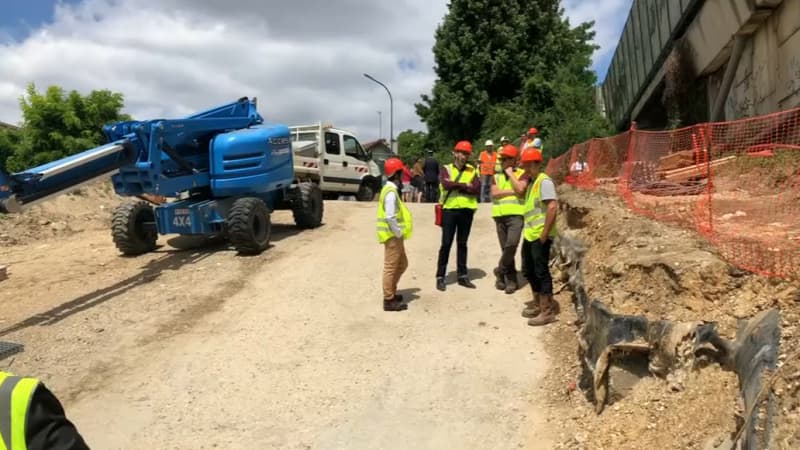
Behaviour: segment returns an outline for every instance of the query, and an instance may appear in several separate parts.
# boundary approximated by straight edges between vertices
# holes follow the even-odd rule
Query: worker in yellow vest
[[[530,319],[528,324],[532,326],[541,326],[555,321],[559,310],[558,304],[553,298],[552,278],[549,270],[550,250],[553,240],[557,235],[556,219],[558,208],[556,192],[554,183],[542,169],[542,154],[538,149],[530,148],[521,153],[521,162],[527,176],[529,176],[524,212],[522,256],[525,261],[526,277],[530,284],[533,294],[532,306],[523,311],[523,316]]]
[[[468,277],[467,262],[467,244],[472,225],[474,214],[478,207],[478,196],[480,192],[480,179],[477,168],[467,162],[472,152],[472,144],[468,141],[460,141],[455,145],[453,153],[454,163],[442,167],[440,174],[440,202],[442,206],[442,237],[438,257],[436,277],[436,288],[441,291],[446,291],[445,277],[450,251],[455,237],[457,246],[457,279],[459,285],[472,289],[477,288]]]
[[[491,194],[493,203],[492,214],[501,250],[501,257],[494,271],[495,279],[495,287],[499,290],[503,290],[508,294],[513,294],[517,289],[518,283],[517,272],[515,264],[515,255],[521,238],[527,181],[522,179],[525,173],[524,169],[515,169],[518,157],[518,149],[511,144],[507,144],[499,150],[499,158],[501,166],[500,173],[495,174],[491,188]]]
[[[67,419],[61,404],[45,385],[35,378],[16,376],[7,372],[0,372],[0,450],[84,450],[89,448],[73,424]]]
[[[408,267],[408,262],[404,242],[412,236],[412,218],[410,212],[401,200],[402,179],[405,167],[401,160],[397,158],[388,158],[384,164],[384,171],[387,181],[382,189],[379,199],[377,217],[377,234],[378,240],[384,247],[383,296],[383,305],[384,311],[400,311],[408,309],[401,294],[397,294],[397,287],[400,279]]]

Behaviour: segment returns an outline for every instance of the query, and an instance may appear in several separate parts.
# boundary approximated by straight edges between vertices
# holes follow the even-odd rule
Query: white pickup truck
[[[342,195],[355,195],[358,201],[371,201],[380,190],[382,178],[379,168],[352,133],[345,130],[337,129],[328,124],[319,123],[314,125],[290,126],[296,178],[300,181],[313,181],[319,183],[324,199],[335,199]]]

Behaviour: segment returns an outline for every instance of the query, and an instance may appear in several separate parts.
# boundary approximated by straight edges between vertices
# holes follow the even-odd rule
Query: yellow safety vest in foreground
[[[385,207],[385,202],[386,195],[390,192],[395,192],[396,197],[397,213],[396,219],[402,231],[404,240],[410,239],[412,232],[412,218],[410,212],[401,200],[398,190],[393,186],[385,184],[380,194],[377,218],[377,233],[378,241],[382,244],[392,238],[396,237],[389,224],[386,218]]]
[[[478,200],[477,196],[464,193],[459,191],[453,190],[442,207],[444,209],[469,209],[478,210]],[[459,180],[459,184],[471,185],[476,175],[477,170],[472,165],[467,164],[464,169],[464,173]],[[451,181],[455,181],[460,172],[454,164],[447,165]],[[440,203],[448,194],[440,182]]]
[[[520,216],[524,215],[525,209],[525,199],[521,198],[516,195],[510,195],[499,198],[493,198],[492,217],[515,216]],[[512,181],[503,174],[497,174],[495,177],[495,182],[499,190],[513,190]],[[514,173],[518,179],[524,174],[524,169],[517,169]]]
[[[0,412],[0,450],[26,450],[26,421],[30,404],[34,393],[39,384],[39,379],[19,377],[6,372],[0,372],[0,409],[4,412]]]
[[[543,180],[551,178],[543,172],[538,175],[535,181],[529,188],[526,198],[524,217],[524,224],[523,235],[525,240],[532,242],[540,238],[544,229],[546,218],[546,212],[541,197],[541,184]],[[557,230],[556,223],[553,223],[549,235],[552,239],[557,235]]]

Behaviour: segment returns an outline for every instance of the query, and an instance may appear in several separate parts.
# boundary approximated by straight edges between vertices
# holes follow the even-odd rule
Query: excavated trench
[[[778,441],[773,431],[776,421],[787,419],[786,406],[776,395],[774,375],[786,354],[781,355],[781,302],[751,302],[750,307],[743,306],[741,290],[760,291],[764,296],[777,296],[776,291],[793,300],[798,293],[793,286],[740,274],[718,258],[711,248],[686,231],[671,228],[634,216],[615,200],[599,195],[574,191],[561,194],[561,236],[556,240],[551,263],[555,277],[563,283],[567,295],[561,294],[562,306],[568,297],[575,315],[572,326],[578,341],[576,383],[597,415],[602,415],[609,404],[624,408],[630,392],[645,378],[658,378],[667,392],[681,392],[687,379],[706,369],[736,374],[738,399],[730,399],[728,416],[733,432],[714,442],[696,448],[739,448],[744,449],[791,448],[794,437],[781,435]],[[680,406],[697,412],[698,406],[685,404],[704,400],[689,398]],[[780,405],[784,414],[776,415]],[[706,372],[713,380],[715,372]],[[721,326],[731,338],[720,331]],[[680,420],[692,421],[688,416]]]

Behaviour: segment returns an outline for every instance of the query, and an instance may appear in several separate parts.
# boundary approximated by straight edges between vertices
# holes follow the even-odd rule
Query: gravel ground
[[[405,313],[383,313],[380,302],[381,248],[374,239],[374,203],[326,202],[326,225],[314,231],[297,232],[285,211],[274,214],[273,247],[258,257],[240,257],[225,246],[164,239],[158,252],[135,258],[119,257],[106,230],[91,225],[76,234],[6,246],[0,263],[9,265],[9,279],[3,282],[0,339],[25,344],[25,352],[0,362],[4,369],[40,376],[64,402],[66,410],[94,449],[397,448],[551,448],[552,435],[548,420],[553,420],[541,404],[541,380],[550,364],[540,341],[547,329],[531,329],[520,316],[527,291],[508,296],[494,289],[491,273],[499,253],[488,205],[481,205],[472,234],[469,257],[478,290],[467,290],[452,283],[444,294],[435,290],[433,277],[440,230],[433,225],[433,205],[411,205],[417,229],[407,248],[411,266],[401,283],[405,295],[415,298]]]

